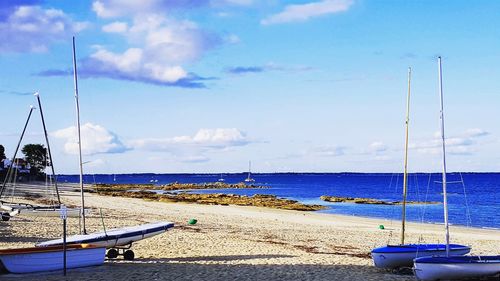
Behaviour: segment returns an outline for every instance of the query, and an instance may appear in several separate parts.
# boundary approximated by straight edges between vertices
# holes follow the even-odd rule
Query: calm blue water
[[[319,212],[393,219],[401,219],[401,206],[366,205],[345,203],[328,203],[318,199],[322,195],[362,197],[398,201],[402,201],[402,174],[330,173],[326,174],[312,173],[284,173],[280,174],[253,174],[256,184],[269,186],[269,189],[239,189],[197,190],[196,193],[230,193],[243,195],[264,194],[271,194],[312,204],[321,204],[330,207]],[[483,227],[500,228],[500,173],[450,173],[447,178],[448,186],[449,215],[451,224]],[[215,182],[220,178],[221,174],[121,174],[117,175],[84,175],[84,183],[146,183],[165,184],[173,182],[192,183]],[[409,174],[409,183],[408,200],[419,201],[437,201],[442,202],[441,174]],[[443,222],[443,207],[441,203],[436,205],[407,205],[407,218],[411,221],[439,223]],[[226,183],[236,183],[241,182],[246,178],[246,174],[223,174]],[[58,180],[62,182],[78,182],[79,178],[75,175],[59,175]],[[462,175],[464,184],[460,183]]]

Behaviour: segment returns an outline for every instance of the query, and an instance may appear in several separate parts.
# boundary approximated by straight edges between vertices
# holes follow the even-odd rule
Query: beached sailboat
[[[78,84],[76,62],[76,54],[75,39],[73,36],[73,57],[74,77],[75,97],[77,117],[77,126],[79,150],[80,182],[81,212],[81,223],[82,227],[80,235],[75,235],[67,237],[66,241],[68,244],[81,243],[89,243],[104,246],[109,249],[106,255],[109,258],[115,258],[120,254],[127,260],[133,260],[135,255],[130,248],[134,242],[160,234],[173,227],[175,223],[167,221],[113,229],[101,232],[87,234],[86,228],[84,207],[85,205],[83,183],[83,168],[81,144],[79,109]],[[64,242],[61,238],[36,244],[37,247],[42,247],[60,245]]]
[[[248,183],[253,182],[255,182],[255,178],[254,180],[251,176],[251,161],[249,161],[249,166],[247,178],[244,181]]]
[[[11,198],[13,200],[16,189],[23,189],[23,193],[27,196],[34,194],[39,195],[40,189],[40,185],[21,184],[17,184],[16,170],[14,167],[14,163],[10,165],[3,183],[0,189],[0,210],[2,213],[2,220],[8,220],[14,216],[59,216],[60,212],[61,203],[56,175],[50,147],[50,144],[47,131],[42,107],[41,100],[38,91],[33,95],[36,97],[42,123],[47,149],[47,162],[51,169],[54,186],[55,199],[53,200],[51,205],[36,205],[33,203],[29,203],[20,201],[8,200],[3,195],[10,193]],[[29,113],[12,159],[16,159],[20,145],[23,139],[33,111],[36,108],[31,105]],[[78,217],[80,214],[80,210],[73,208],[67,208],[67,215],[71,217]]]
[[[132,243],[147,238],[163,233],[174,226],[174,223],[170,222],[159,222],[155,223],[144,224],[136,226],[124,227],[115,229],[111,229],[101,232],[71,236],[66,238],[66,243],[71,244],[82,244],[89,243],[94,245],[103,246],[107,248],[113,248],[130,245]],[[57,239],[55,240],[47,241],[36,244],[37,247],[42,247],[58,245],[63,245],[63,239]],[[131,253],[127,254],[131,256]]]
[[[41,247],[11,249],[4,249],[0,250],[0,266],[10,273],[28,273],[60,270],[64,270],[64,250],[62,246]],[[101,265],[104,263],[106,247],[93,245],[86,244],[75,244],[66,246],[66,267],[67,269]]]
[[[407,190],[408,180],[408,170],[407,168],[409,128],[409,115],[410,105],[411,83],[411,67],[408,70],[408,89],[406,109],[405,128],[404,172],[403,177],[403,191],[402,212],[401,243],[398,245],[389,245],[373,249],[371,252],[372,259],[376,267],[387,269],[408,268],[413,266],[413,260],[417,257],[446,255],[447,247],[445,244],[405,244],[406,209]],[[448,249],[456,255],[464,255],[470,252],[470,247],[456,244],[450,244]]]
[[[444,128],[443,93],[442,86],[442,73],[441,56],[438,60],[439,91],[441,110],[440,109],[441,129],[442,153],[442,180],[444,208],[445,229],[446,251],[446,256],[436,257],[435,256],[418,258],[414,259],[414,273],[418,280],[433,281],[433,280],[473,278],[492,276],[500,274],[500,255],[492,256],[457,256],[451,251],[449,241],[449,227],[448,216],[447,193],[446,158]]]

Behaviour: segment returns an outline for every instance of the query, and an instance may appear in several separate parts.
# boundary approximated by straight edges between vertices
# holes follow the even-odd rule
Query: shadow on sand
[[[53,281],[58,280],[93,280],[97,281],[112,280],[214,280],[262,280],[266,281],[277,280],[298,280],[317,281],[348,280],[352,281],[371,280],[390,280],[405,281],[416,280],[412,275],[396,275],[365,265],[315,265],[299,264],[295,265],[281,264],[267,265],[250,263],[257,263],[263,259],[276,259],[289,258],[289,255],[236,255],[234,256],[220,256],[150,259],[139,259],[132,261],[126,261],[120,260],[108,261],[102,266],[68,270],[68,276],[64,277],[62,271],[54,272],[26,274],[6,274],[0,275],[1,280],[9,281],[20,280],[24,281],[31,280]],[[479,280],[483,281],[498,281],[498,277]],[[224,262],[242,261],[242,264],[231,264]]]
[[[237,255],[235,256],[222,256],[152,259],[139,259],[132,262],[120,261],[108,261],[102,266],[69,270],[65,278],[61,272],[56,272],[18,275],[12,274],[0,275],[0,280],[43,280],[47,281],[58,280],[179,280],[263,280],[267,281],[274,280],[354,280],[398,280],[405,281],[414,280],[413,276],[393,275],[376,269],[370,266],[346,265],[306,265],[302,264],[292,265],[273,265],[249,264],[264,259],[278,259],[291,257],[287,255]],[[242,264],[225,264],[225,262],[241,260]]]

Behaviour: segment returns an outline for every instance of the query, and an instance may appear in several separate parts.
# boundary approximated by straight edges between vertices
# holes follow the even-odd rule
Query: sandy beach
[[[0,275],[1,280],[414,280],[413,275],[395,275],[373,267],[369,253],[373,247],[399,242],[399,222],[395,221],[253,207],[206,205],[154,202],[131,198],[110,197],[86,194],[86,205],[94,210],[87,220],[88,232],[103,230],[99,213],[101,209],[107,229],[158,221],[171,221],[175,223],[174,230],[134,244],[136,259],[132,261],[116,260],[107,260],[103,266],[71,270],[64,279],[62,272],[20,275]],[[31,246],[36,242],[59,237],[62,232],[62,223],[59,218],[27,217],[16,217],[7,222],[0,222],[0,249]],[[498,254],[500,250],[500,231],[494,230],[459,227],[451,227],[452,242],[472,245],[472,254]],[[408,223],[407,228],[407,242],[444,242],[442,225]],[[62,193],[64,203],[79,205],[79,193],[67,190]],[[69,218],[69,233],[77,234],[78,230],[78,219]],[[190,218],[198,219],[198,223],[192,226],[187,223]],[[384,230],[378,229],[381,224],[385,226]]]

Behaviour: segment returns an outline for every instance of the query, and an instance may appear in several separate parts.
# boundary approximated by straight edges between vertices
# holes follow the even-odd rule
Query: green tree
[[[26,161],[30,164],[31,168],[31,173],[35,175],[39,175],[43,173],[43,169],[51,163],[47,163],[47,149],[41,144],[28,144],[23,147],[21,151],[25,156]]]
[[[6,159],[5,153],[5,149],[3,145],[0,145],[0,161],[4,159]]]

